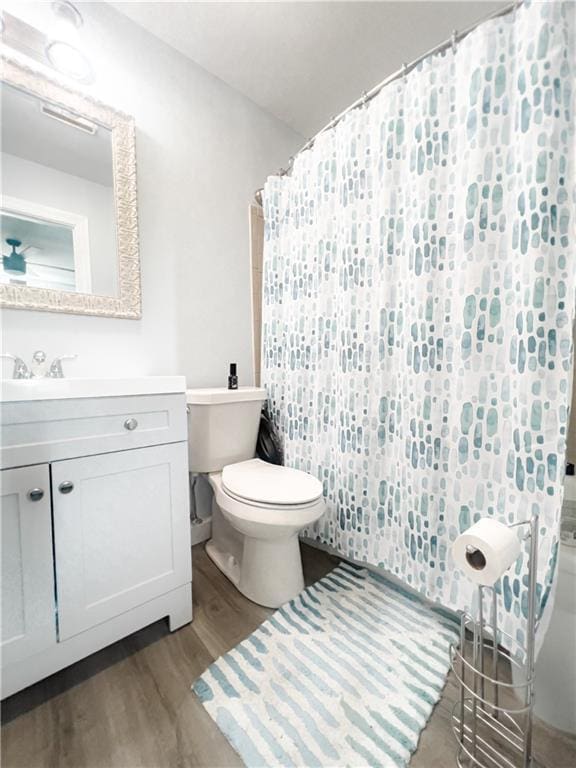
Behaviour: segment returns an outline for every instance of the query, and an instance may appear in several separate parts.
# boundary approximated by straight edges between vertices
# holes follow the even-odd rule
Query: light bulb
[[[90,82],[92,79],[92,69],[89,61],[79,49],[65,41],[59,40],[55,40],[48,44],[46,48],[46,55],[53,67],[62,73],[76,80],[83,82]]]
[[[93,81],[93,74],[89,59],[81,52],[81,41],[79,31],[83,24],[82,16],[76,7],[67,0],[55,0],[52,4],[54,19],[49,31],[45,51],[46,56],[53,67],[64,74],[76,80],[87,83]]]

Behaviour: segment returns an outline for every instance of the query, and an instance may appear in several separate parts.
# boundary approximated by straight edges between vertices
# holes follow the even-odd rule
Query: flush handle
[[[27,493],[29,500],[34,502],[39,501],[44,497],[44,493],[43,489],[37,488],[33,488]]]
[[[124,422],[124,426],[126,430],[131,431],[135,430],[136,429],[138,425],[138,421],[134,418],[129,418]]]
[[[61,483],[60,484],[58,488],[59,490],[62,494],[67,494],[71,493],[74,488],[74,484],[70,481],[65,481]]]

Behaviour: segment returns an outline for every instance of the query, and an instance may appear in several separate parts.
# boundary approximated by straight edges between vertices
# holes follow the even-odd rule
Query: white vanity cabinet
[[[181,534],[188,521],[187,486],[181,479],[187,477],[187,457],[182,442],[63,461],[52,464],[52,486],[54,490],[54,541],[56,557],[56,586],[58,598],[59,638],[66,639],[137,606],[153,597],[158,597],[176,588],[190,578],[190,548]]]
[[[3,470],[1,477],[1,559],[2,637],[1,652],[2,664],[6,666],[20,662],[56,644],[55,604],[49,469],[48,464]]]
[[[167,616],[172,630],[192,620],[186,402],[184,391],[104,397],[65,397],[48,400],[26,400],[2,403],[1,486],[2,698],[157,620]],[[178,386],[184,388],[183,380],[175,376]]]

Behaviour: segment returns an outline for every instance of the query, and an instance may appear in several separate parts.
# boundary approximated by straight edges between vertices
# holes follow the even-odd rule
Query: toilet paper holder
[[[510,528],[526,526],[527,530],[523,540],[529,542],[526,632],[526,643],[522,644],[498,628],[498,596],[495,586],[478,585],[478,604],[476,617],[464,611],[461,616],[459,645],[450,645],[450,664],[459,684],[459,696],[452,709],[452,728],[458,744],[456,761],[459,768],[530,768],[533,764],[532,738],[533,724],[535,639],[538,621],[536,595],[539,518],[536,512],[531,519],[511,524]],[[466,547],[466,558],[471,567],[482,569],[483,552],[473,547]],[[503,660],[516,667],[515,682],[510,682],[501,675],[500,664]],[[515,652],[508,655],[498,644],[505,637]],[[487,597],[491,616],[484,610]]]
[[[479,549],[471,545],[466,545],[466,559],[470,566],[475,569],[480,570],[484,568],[486,564],[486,559],[483,552]]]

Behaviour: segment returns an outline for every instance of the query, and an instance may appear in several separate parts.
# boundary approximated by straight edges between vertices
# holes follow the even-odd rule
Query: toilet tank
[[[226,465],[254,458],[258,433],[261,409],[266,397],[266,389],[254,387],[242,387],[236,390],[230,390],[225,388],[193,389],[187,390],[189,468],[190,472],[207,473],[219,471]]]

